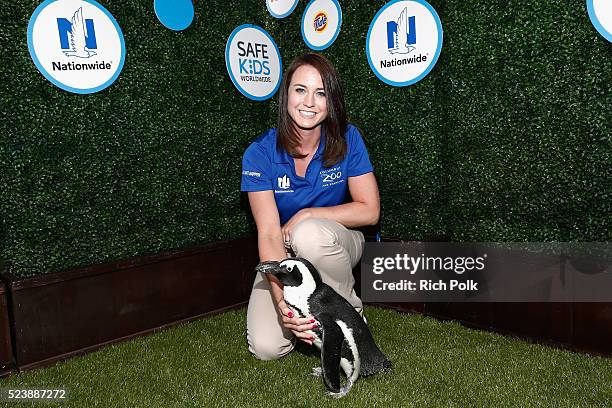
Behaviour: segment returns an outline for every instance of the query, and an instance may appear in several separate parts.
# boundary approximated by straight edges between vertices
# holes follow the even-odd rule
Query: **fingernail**
[[[310,322],[311,323],[315,323],[316,320],[315,319],[311,319]]]
[[[317,324],[313,324],[311,328],[311,329],[315,329],[319,326]]]
[[[289,318],[293,318],[294,316],[293,312],[289,311],[291,312],[288,312],[288,316]]]

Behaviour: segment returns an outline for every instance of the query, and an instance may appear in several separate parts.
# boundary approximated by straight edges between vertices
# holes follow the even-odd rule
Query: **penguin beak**
[[[256,266],[255,271],[258,272],[267,273],[275,275],[279,272],[281,268],[280,267],[279,262],[275,261],[265,261],[260,263]]]

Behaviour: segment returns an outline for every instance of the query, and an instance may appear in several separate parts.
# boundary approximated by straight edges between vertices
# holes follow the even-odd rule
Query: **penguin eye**
[[[288,272],[292,272],[293,268],[293,266],[288,266],[287,268]]]

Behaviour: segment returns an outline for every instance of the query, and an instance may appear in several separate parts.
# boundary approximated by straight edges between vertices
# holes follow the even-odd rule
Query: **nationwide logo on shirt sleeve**
[[[98,92],[112,84],[122,70],[125,57],[125,46],[122,32],[113,16],[102,6],[93,0],[46,0],[36,8],[30,19],[28,27],[28,48],[33,61],[43,76],[58,87],[71,92],[83,94]]]
[[[248,171],[244,170],[246,171],[242,171],[242,175],[248,176],[261,177],[261,173],[260,172]]]

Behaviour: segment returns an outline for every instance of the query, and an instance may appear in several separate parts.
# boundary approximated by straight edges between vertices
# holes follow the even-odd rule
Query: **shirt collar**
[[[292,162],[292,158],[285,149],[281,145],[277,144],[275,151],[275,163],[287,163],[287,164]],[[326,130],[324,124],[321,129],[321,134],[319,144],[317,150],[312,158],[315,159],[321,157],[324,153],[326,138]]]

